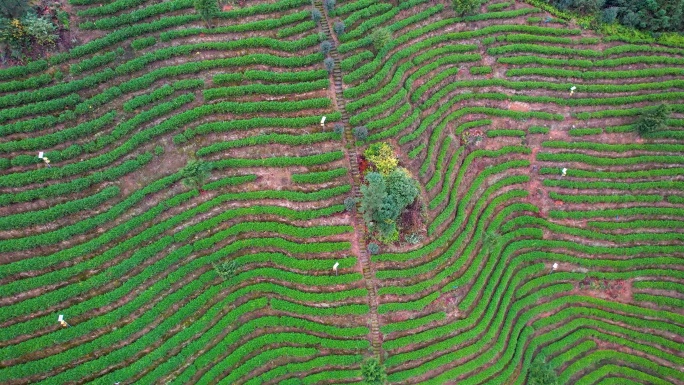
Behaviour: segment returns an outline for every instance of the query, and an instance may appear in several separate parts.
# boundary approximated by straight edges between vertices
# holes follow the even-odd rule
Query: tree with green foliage
[[[311,12],[312,20],[317,23],[321,20],[322,16],[321,12],[317,9],[313,8]]]
[[[334,133],[340,137],[344,134],[344,125],[341,123],[336,123],[333,129]]]
[[[345,201],[344,199],[343,203],[345,207],[345,211],[349,212],[353,212],[356,208],[357,199],[354,197],[350,197],[352,196],[345,198]]]
[[[667,104],[660,104],[659,106],[645,111],[640,116],[636,123],[636,129],[639,134],[642,135],[665,129],[667,126],[667,121],[670,115],[671,110]]]
[[[336,35],[341,36],[343,33],[344,35],[345,28],[346,28],[344,23],[342,22],[337,22],[333,24],[333,29],[336,34]]]
[[[324,66],[327,72],[330,74],[334,71],[335,62],[333,58],[327,57],[329,58],[324,59]]]
[[[204,21],[209,29],[211,26],[211,21],[220,11],[218,5],[217,0],[194,0],[194,6],[197,12]]]
[[[376,172],[371,172],[366,175],[367,184],[361,186],[362,197],[359,211],[363,213],[364,220],[369,228],[378,232],[378,239],[382,242],[388,244],[400,239],[396,221],[402,213],[416,198],[419,192],[417,182],[413,180],[407,170],[403,168],[396,168],[386,176]]]
[[[0,15],[10,18],[19,18],[29,11],[30,7],[27,0],[2,0],[0,3]]]
[[[379,253],[380,249],[379,245],[375,243],[369,243],[367,247],[367,249],[368,253],[372,255],[376,255]]]
[[[362,141],[366,140],[368,136],[368,129],[364,126],[360,126],[358,127],[354,127],[352,131],[353,135],[357,140]]]
[[[475,14],[479,9],[481,4],[479,0],[453,0],[453,6],[454,10],[458,16],[466,16]]]
[[[616,7],[609,7],[611,8],[606,8],[602,10],[601,15],[601,20],[603,23],[610,24],[614,23],[617,17],[618,8]]]
[[[377,212],[380,210],[387,195],[385,179],[380,173],[368,173],[365,178],[367,184],[361,185],[360,190],[362,194],[361,203],[359,210],[363,213],[364,220],[368,225],[378,218]]]
[[[395,168],[387,177],[387,182],[388,194],[397,208],[396,217],[409,205],[415,200],[419,193],[419,189],[415,180],[410,175],[407,169],[403,168]]]
[[[616,21],[625,26],[653,32],[684,31],[684,0],[545,0],[562,11],[570,10],[585,14],[599,14],[601,22],[610,23]]]
[[[392,39],[392,35],[390,31],[385,28],[377,28],[370,36],[373,45],[376,50],[380,50]]]
[[[416,199],[420,191],[417,183],[411,176],[408,170],[398,167],[398,160],[391,146],[386,143],[374,143],[364,151],[364,156],[377,172],[369,172],[365,179],[367,183],[361,186],[362,197],[359,211],[363,214],[366,224],[373,232],[377,231],[376,238],[383,243],[389,244],[399,240],[399,230],[397,222],[402,214]]]
[[[602,9],[605,3],[605,0],[572,0],[572,7],[577,11],[584,14],[591,14],[597,12]]]
[[[209,175],[211,169],[211,165],[203,161],[194,159],[189,161],[185,167],[181,170],[181,174],[183,178],[183,182],[187,187],[201,189],[206,179]]]
[[[535,358],[530,367],[527,378],[527,385],[558,385],[558,379],[556,374],[549,364],[546,361],[545,356],[540,354]]]
[[[332,43],[328,40],[324,40],[320,45],[320,51],[323,55],[327,55],[331,50],[333,48]]]
[[[376,358],[368,358],[362,365],[362,374],[364,379],[364,383],[368,385],[381,385],[385,383],[387,378],[384,366],[380,364],[379,360]]]

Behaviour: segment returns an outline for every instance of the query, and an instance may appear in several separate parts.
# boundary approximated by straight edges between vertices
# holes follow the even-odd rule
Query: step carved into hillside
[[[333,74],[333,81],[336,98],[337,109],[341,112],[342,122],[345,128],[344,133],[344,145],[348,148],[347,153],[349,161],[349,169],[351,173],[353,182],[352,194],[359,200],[361,196],[359,187],[362,181],[358,168],[358,152],[349,123],[349,117],[345,109],[346,105],[343,95],[342,80],[342,75],[339,68],[340,60],[330,29],[328,18],[321,1],[315,1],[314,6],[323,14],[320,23],[321,29],[328,37],[333,46],[329,54],[335,63]],[[354,235],[357,239],[359,247],[359,261],[361,265],[365,282],[369,295],[368,299],[370,310],[369,316],[371,344],[374,355],[382,361],[381,344],[382,339],[379,326],[377,289],[375,283],[375,273],[367,249],[365,224],[361,215],[358,210],[354,216]]]

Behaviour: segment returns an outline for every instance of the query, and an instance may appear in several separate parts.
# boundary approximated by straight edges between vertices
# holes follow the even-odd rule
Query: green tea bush
[[[156,4],[127,13],[107,18],[101,18],[93,22],[85,22],[80,24],[79,28],[86,30],[91,29],[95,29],[110,30],[122,26],[136,24],[137,22],[150,17],[164,13],[176,11],[193,7],[193,0],[174,0],[167,2]]]
[[[525,131],[521,130],[509,130],[503,129],[501,130],[488,130],[487,133],[487,137],[511,136],[514,137],[524,137],[525,135]]]
[[[137,39],[131,42],[131,48],[132,48],[137,51],[147,48],[155,44],[156,44],[156,38],[149,36],[151,37],[146,37]]]
[[[327,78],[309,82],[305,82],[289,84],[257,84],[257,83],[245,85],[228,87],[214,88],[207,89],[203,91],[204,98],[208,101],[225,98],[256,94],[263,94],[280,95],[302,93],[329,88],[329,81]]]
[[[77,13],[79,17],[91,17],[104,16],[141,5],[146,1],[144,0],[117,0],[110,3],[102,5],[102,4],[98,7],[93,7],[83,10],[78,11]],[[91,2],[80,0],[71,1],[72,4],[84,5]]]
[[[494,3],[487,6],[487,12],[491,12],[500,11],[514,4],[514,2],[502,2],[498,3]]]
[[[124,54],[124,49],[120,47],[115,50],[105,54],[97,55],[90,59],[84,60],[76,64],[72,64],[70,67],[70,73],[76,75],[81,73],[87,71],[91,70],[109,63],[113,61],[118,57]]]
[[[303,145],[309,145],[335,139],[335,134],[330,132],[319,132],[311,134],[296,135],[286,134],[266,134],[256,135],[234,140],[217,142],[199,149],[195,155],[202,157],[219,152],[223,152],[233,148],[248,147],[272,144]],[[181,134],[179,139],[180,143],[184,143],[183,141],[186,137]]]
[[[488,74],[492,73],[492,68],[489,66],[473,66],[475,67],[470,67],[470,73],[474,75],[479,75]]]
[[[279,38],[283,39],[294,35],[303,33],[312,30],[316,28],[316,24],[313,20],[309,20],[300,23],[294,26],[280,29],[276,35]]]
[[[75,106],[81,101],[81,97],[76,94],[71,94],[65,97],[29,104],[18,107],[0,110],[0,123],[3,123],[9,120],[18,119],[28,115],[43,114],[56,111],[62,111]]]
[[[175,92],[174,88],[170,85],[167,84],[159,88],[148,94],[138,96],[124,103],[123,107],[124,111],[128,112],[132,112],[139,108],[149,105],[157,101],[167,97],[171,95]]]
[[[100,131],[104,128],[113,123],[116,115],[115,112],[110,112],[97,118],[80,124],[74,127],[66,128],[43,136],[31,137],[15,141],[11,141],[0,143],[0,152],[13,152],[23,150],[35,150],[52,147],[61,143],[72,141],[87,136],[92,135]],[[46,155],[52,162],[58,162],[65,157],[60,154],[51,152]],[[31,156],[37,160],[35,163],[38,163],[37,157]]]
[[[345,175],[347,174],[347,168],[337,168],[329,171],[313,172],[305,174],[292,174],[292,181],[296,183],[311,184],[325,183]]]
[[[531,126],[528,130],[530,134],[547,134],[549,133],[549,129],[548,127],[538,126]]]
[[[93,195],[82,199],[75,200],[54,206],[47,209],[27,212],[5,216],[0,224],[0,230],[7,230],[39,225],[54,221],[66,216],[77,213],[84,210],[91,210],[101,205],[120,194],[120,189],[115,186],[110,186]]]

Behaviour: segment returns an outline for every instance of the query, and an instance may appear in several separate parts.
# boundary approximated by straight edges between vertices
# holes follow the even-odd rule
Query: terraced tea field
[[[223,9],[208,29],[189,0],[72,0],[74,33],[84,42],[71,50],[24,66],[0,70],[0,384],[34,384],[312,384],[363,383],[362,362],[373,355],[382,361],[391,384],[527,384],[531,370],[542,356],[561,384],[684,384],[684,49],[603,37],[521,2],[485,3],[478,15],[456,18],[449,2],[418,0],[394,2],[338,0],[332,12],[309,0],[256,1]],[[419,243],[383,245],[378,255],[368,254],[369,233],[358,210],[345,211],[344,198],[360,195],[362,154],[368,143],[390,142],[404,166],[420,181],[426,226]],[[664,102],[673,110],[664,130],[641,136],[634,130],[637,117]],[[377,48],[374,32],[383,27],[392,37]],[[366,141],[355,140],[351,129],[364,126],[369,134]],[[332,42],[330,53],[320,51],[323,39]],[[345,23],[344,34],[331,31],[337,22]],[[335,63],[329,74],[324,61],[328,56]],[[312,21],[312,8],[322,13],[320,21]]]

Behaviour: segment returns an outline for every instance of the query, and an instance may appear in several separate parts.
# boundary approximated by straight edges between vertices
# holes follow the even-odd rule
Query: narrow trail
[[[336,106],[341,113],[343,124],[345,128],[344,135],[344,142],[349,162],[349,168],[352,178],[352,193],[357,199],[361,197],[359,187],[361,182],[361,178],[358,167],[358,153],[349,123],[349,116],[345,108],[346,104],[343,96],[342,77],[340,66],[340,58],[336,48],[336,44],[331,31],[327,13],[324,9],[322,0],[314,0],[314,6],[323,14],[320,22],[322,31],[326,34],[333,47],[329,54],[335,63],[333,72],[334,88],[336,99]],[[370,260],[365,240],[366,230],[362,215],[356,210],[353,217],[354,235],[359,246],[359,253],[358,257],[362,268],[365,284],[368,291],[368,299],[370,310],[370,335],[373,354],[382,362],[381,347],[382,338],[379,327],[377,288],[375,278],[375,272]]]

